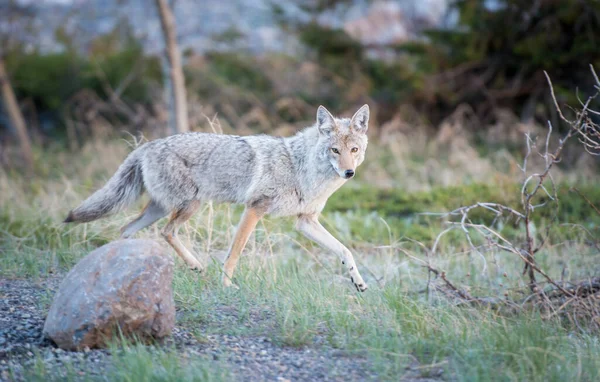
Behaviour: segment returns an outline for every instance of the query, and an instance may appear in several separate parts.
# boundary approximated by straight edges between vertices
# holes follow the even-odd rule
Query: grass
[[[174,349],[162,349],[154,347],[149,347],[138,344],[133,345],[117,343],[110,348],[113,355],[113,368],[109,371],[108,379],[115,381],[194,381],[203,382],[227,380],[227,373],[220,364],[208,359],[185,359]]]
[[[230,242],[241,211],[239,207],[206,205],[181,231],[181,235],[209,267],[202,276],[188,271],[178,259],[174,280],[175,301],[180,313],[178,324],[190,328],[203,328],[193,332],[197,339],[211,333],[227,333],[245,336],[267,336],[280,347],[335,347],[350,357],[365,359],[381,380],[397,380],[402,376],[431,377],[452,380],[592,381],[600,379],[600,340],[595,332],[571,326],[557,318],[546,318],[534,309],[503,313],[491,309],[459,305],[439,291],[439,280],[432,279],[417,259],[431,262],[462,288],[477,296],[505,296],[519,300],[527,282],[521,274],[522,263],[511,254],[495,252],[480,256],[470,251],[460,231],[446,236],[435,255],[429,254],[415,239],[426,244],[444,228],[439,219],[418,216],[418,212],[447,210],[481,197],[512,199],[513,184],[500,182],[492,184],[475,183],[460,187],[433,187],[427,190],[404,193],[367,187],[364,181],[360,187],[345,187],[331,199],[321,221],[352,250],[370,288],[365,294],[356,294],[336,257],[319,249],[293,230],[293,219],[265,219],[250,240],[234,279],[240,290],[222,289],[220,282],[220,263]],[[67,226],[60,223],[67,211],[81,200],[115,168],[123,154],[113,145],[85,148],[82,161],[68,165],[68,156],[61,154],[41,165],[42,178],[29,182],[14,174],[0,174],[0,204],[0,278],[43,278],[66,271],[88,252],[118,237],[118,228],[136,215],[135,208],[105,220],[77,226]],[[552,240],[536,255],[540,266],[554,278],[578,279],[600,275],[600,253],[593,244],[599,221],[565,185],[559,229],[552,231]],[[107,372],[110,380],[129,381],[226,380],[236,366],[199,357],[182,357],[179,350],[166,347],[123,344],[111,348],[112,364]],[[28,373],[29,380],[88,379],[68,368],[59,379],[38,359]],[[536,222],[539,233],[552,224],[552,216],[541,214]],[[157,238],[162,221],[158,226],[142,231],[137,237]],[[597,185],[580,188],[593,200],[598,200]],[[223,323],[217,313],[224,309],[235,312]],[[517,239],[522,227],[509,226]],[[96,179],[82,185],[81,179]],[[100,153],[103,161],[93,161]]]
[[[59,371],[51,370],[38,353],[32,367],[25,372],[24,378],[29,381],[88,381],[92,382],[99,381],[138,382],[167,382],[171,381],[200,382],[225,381],[229,380],[228,374],[221,364],[211,359],[183,357],[176,349],[166,349],[154,346],[147,346],[140,344],[117,340],[110,346],[111,360],[112,364],[107,367],[100,375],[92,373],[91,369],[86,372],[77,371],[74,362],[68,363]]]

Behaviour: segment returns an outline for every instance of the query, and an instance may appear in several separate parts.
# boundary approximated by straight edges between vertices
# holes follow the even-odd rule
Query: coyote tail
[[[98,190],[88,198],[79,206],[71,211],[63,222],[87,222],[95,220],[120,210],[135,202],[141,195],[143,191],[143,183],[142,170],[140,160],[141,147],[132,152],[119,167],[116,172],[102,188]]]

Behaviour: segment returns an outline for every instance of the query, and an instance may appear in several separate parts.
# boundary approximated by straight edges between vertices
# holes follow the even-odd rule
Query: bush
[[[269,79],[259,66],[255,58],[243,54],[226,52],[209,52],[206,56],[210,64],[210,71],[218,76],[227,83],[251,92],[266,95],[272,89],[272,85]]]

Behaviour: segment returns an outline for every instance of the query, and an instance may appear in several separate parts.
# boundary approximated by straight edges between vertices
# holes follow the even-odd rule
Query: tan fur
[[[245,210],[238,226],[235,236],[224,265],[223,285],[227,287],[232,285],[232,281],[233,273],[237,264],[239,257],[256,225],[260,219],[264,214],[264,209],[258,208],[252,208],[250,207]]]

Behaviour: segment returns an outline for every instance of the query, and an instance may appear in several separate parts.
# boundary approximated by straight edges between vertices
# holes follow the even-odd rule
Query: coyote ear
[[[368,129],[368,125],[370,113],[369,105],[365,104],[355,113],[351,120],[351,126],[358,132],[362,133],[366,133]]]
[[[325,134],[329,134],[335,127],[335,123],[334,118],[330,112],[322,105],[318,107],[316,119],[319,132]]]

